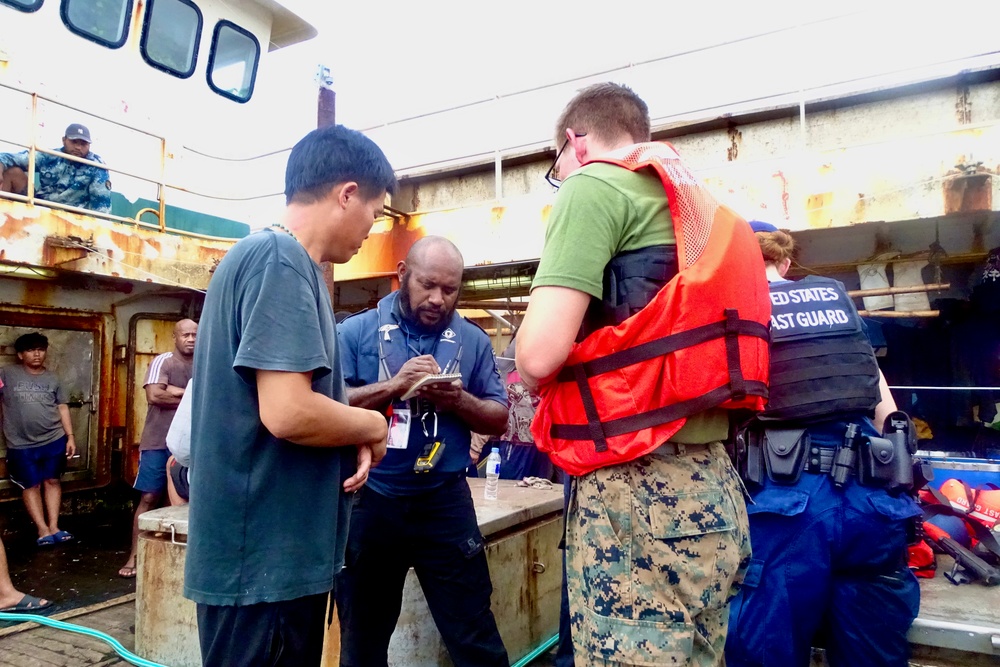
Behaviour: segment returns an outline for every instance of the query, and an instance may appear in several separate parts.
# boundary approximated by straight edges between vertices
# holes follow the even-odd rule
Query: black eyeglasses
[[[558,189],[560,186],[563,179],[555,176],[554,173],[556,166],[562,154],[565,150],[569,142],[569,137],[564,142],[562,146],[556,154],[552,164],[546,173],[545,180],[554,188]],[[574,137],[581,137],[586,136],[586,133],[574,133]]]

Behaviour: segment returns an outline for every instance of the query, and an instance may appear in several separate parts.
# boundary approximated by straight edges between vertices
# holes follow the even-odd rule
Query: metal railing
[[[271,197],[282,193],[273,193],[240,197],[228,197],[203,193],[166,182],[166,163],[167,155],[166,138],[156,134],[22,88],[1,82],[0,87],[29,96],[31,100],[31,127],[29,145],[0,137],[5,142],[28,150],[27,195],[5,192],[0,193],[0,197],[24,202],[30,205],[41,204],[52,208],[131,225],[135,227],[210,241],[235,242],[233,238],[216,236],[166,227],[166,193],[168,189],[219,201],[249,201]],[[39,100],[68,109],[154,139],[159,142],[159,174],[156,178],[61,152],[42,148],[38,145],[39,109]],[[35,191],[36,161],[39,153],[99,168],[155,185],[157,189],[157,208],[144,208],[137,212],[136,217],[125,217],[55,202],[37,197]],[[141,221],[141,216],[148,213],[156,215],[157,224]]]

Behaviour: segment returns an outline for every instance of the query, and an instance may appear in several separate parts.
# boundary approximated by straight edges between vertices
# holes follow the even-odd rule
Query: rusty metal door
[[[155,313],[140,313],[131,317],[129,325],[129,338],[126,353],[127,376],[126,397],[126,427],[124,443],[124,473],[126,481],[133,484],[138,470],[139,444],[148,409],[144,386],[145,377],[150,364],[157,355],[174,350],[172,334],[176,322],[180,319],[180,315]]]
[[[45,364],[47,369],[55,373],[67,391],[70,416],[77,447],[77,455],[68,461],[67,470],[62,479],[72,485],[68,488],[84,488],[105,482],[108,475],[108,453],[99,438],[100,428],[101,373],[103,353],[102,337],[103,328],[99,318],[37,315],[5,313],[13,323],[0,325],[0,365],[12,365],[20,363],[14,349],[14,341],[23,334],[39,331],[49,339],[49,346]],[[16,488],[6,478],[6,445],[0,433],[0,491],[3,498],[18,494]]]

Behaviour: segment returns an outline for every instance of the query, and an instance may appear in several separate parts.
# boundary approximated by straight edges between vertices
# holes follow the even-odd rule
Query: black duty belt
[[[862,435],[863,425],[855,423],[846,424],[843,445],[832,447],[811,443],[808,427],[793,428],[754,424],[738,433],[733,447],[738,470],[746,481],[763,485],[765,477],[778,484],[795,484],[803,472],[820,475],[829,475],[835,488],[842,489],[853,476],[861,486],[882,488],[894,495],[912,491],[918,478],[924,479],[923,465],[912,457],[917,447],[908,415],[898,411],[890,415],[883,436]]]
[[[833,468],[833,464],[837,448],[833,447],[827,447],[814,445],[810,445],[807,455],[804,470],[805,472],[815,474],[829,474]]]

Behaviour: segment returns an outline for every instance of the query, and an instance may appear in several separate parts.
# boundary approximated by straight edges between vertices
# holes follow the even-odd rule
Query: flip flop
[[[0,609],[0,613],[35,613],[53,606],[53,602],[48,600],[44,601],[37,597],[25,594],[19,603],[12,607]]]
[[[66,543],[74,540],[75,538],[72,534],[64,530],[60,530],[52,535],[56,543]]]
[[[50,547],[56,545],[56,539],[55,535],[47,535],[36,540],[37,546],[42,547]]]
[[[131,579],[136,577],[137,570],[135,566],[124,566],[118,570],[118,576],[125,579]]]

